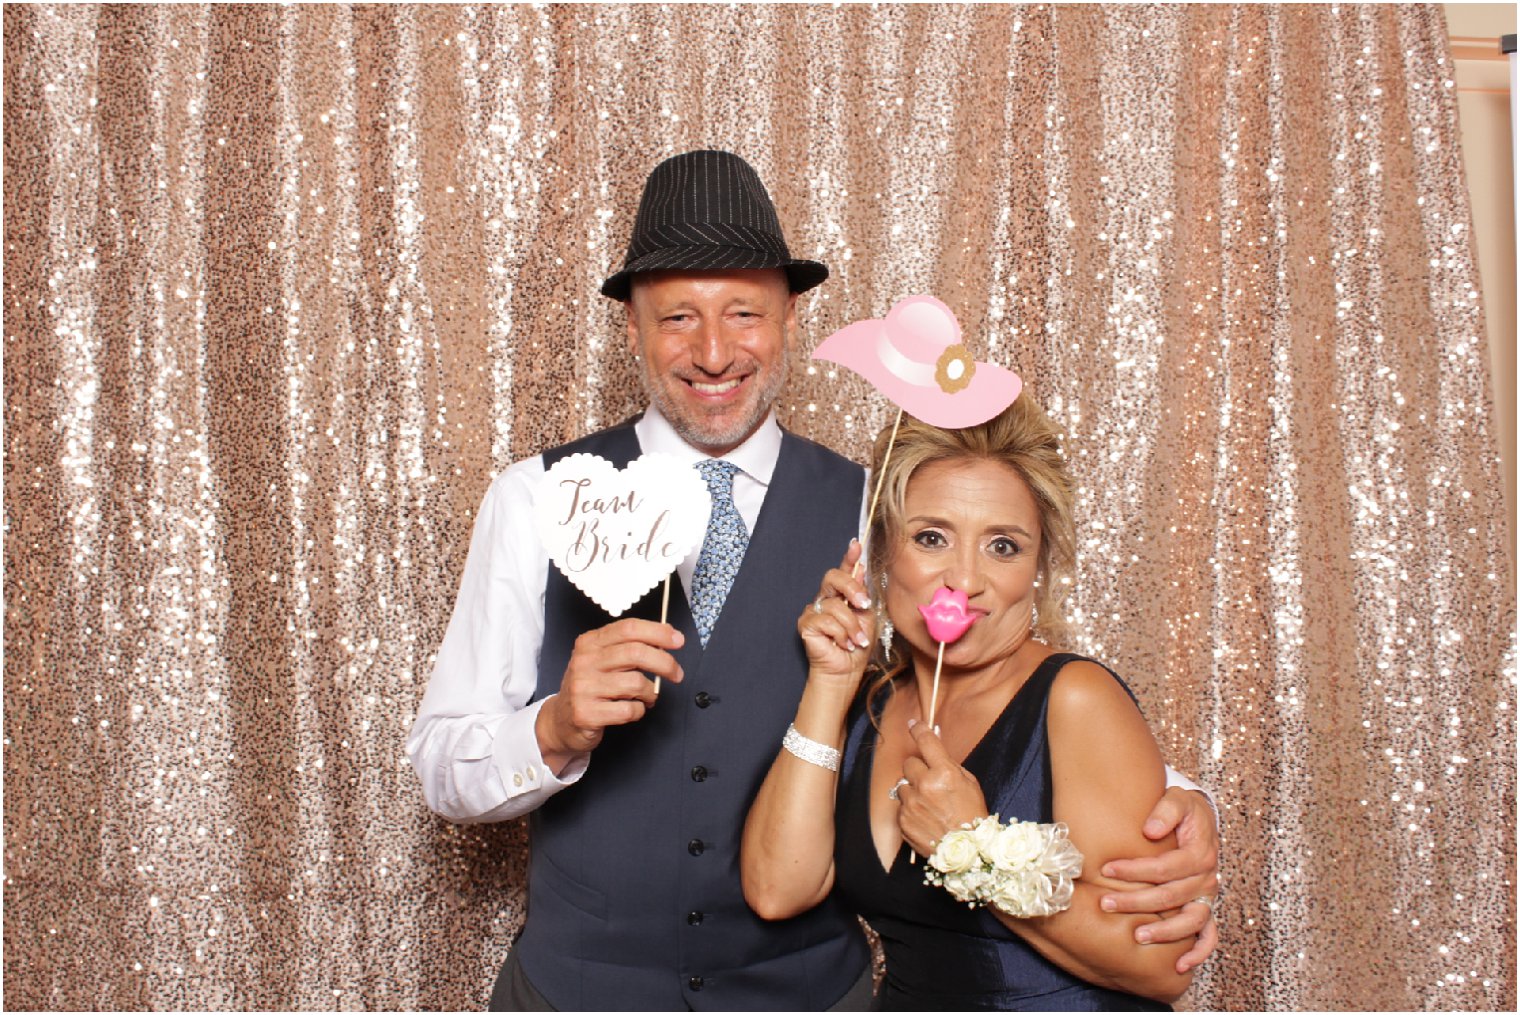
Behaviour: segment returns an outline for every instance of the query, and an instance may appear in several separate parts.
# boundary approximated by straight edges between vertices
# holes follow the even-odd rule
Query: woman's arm
[[[1095,663],[1077,662],[1064,667],[1052,686],[1047,714],[1055,819],[1068,824],[1071,839],[1085,859],[1070,909],[1046,919],[1020,919],[998,916],[1048,958],[1092,982],[1169,1002],[1189,987],[1191,975],[1177,973],[1175,966],[1192,941],[1140,945],[1133,934],[1139,925],[1157,920],[1157,915],[1105,913],[1098,904],[1102,895],[1124,883],[1101,876],[1102,865],[1113,860],[1159,854],[1174,846],[1170,838],[1153,843],[1139,831],[1164,789],[1164,766],[1157,746],[1136,706],[1116,680]]]
[[[813,908],[829,894],[834,880],[834,805],[838,774],[780,750],[747,816],[741,846],[741,876],[746,902],[763,919],[784,919]],[[820,597],[821,611],[808,604],[797,625],[807,650],[810,670],[793,726],[805,737],[839,750],[844,746],[846,716],[861,682],[874,627],[864,586],[850,574],[860,554],[859,542],[853,542],[841,565],[825,576]]]
[[[827,896],[834,882],[834,805],[838,773],[802,760],[783,749],[774,762],[746,818],[741,849],[741,876],[746,901],[761,918],[773,920],[787,918],[812,908]],[[794,724],[802,735],[840,750],[845,740],[845,718],[851,698],[816,680],[811,672]]]
[[[1070,909],[1049,918],[1020,919],[992,912],[1045,957],[1075,975],[1098,985],[1170,1002],[1187,988],[1191,976],[1176,973],[1175,965],[1193,941],[1140,945],[1133,936],[1137,926],[1160,919],[1156,914],[1105,913],[1098,904],[1104,894],[1125,884],[1098,873],[1109,860],[1159,854],[1172,847],[1171,836],[1152,842],[1141,835],[1142,824],[1164,788],[1163,764],[1144,720],[1121,686],[1098,665],[1083,662],[1066,665],[1052,687],[1047,715],[1056,820],[1067,823],[1071,840],[1085,857]],[[936,734],[923,723],[909,724],[919,754],[903,767],[912,784],[901,789],[899,820],[905,839],[925,856],[945,832],[989,812],[977,779],[950,758]]]

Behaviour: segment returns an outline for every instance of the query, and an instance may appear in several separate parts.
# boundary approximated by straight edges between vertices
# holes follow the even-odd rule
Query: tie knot
[[[739,467],[733,463],[722,459],[706,459],[695,466],[707,484],[709,491],[715,502],[731,502],[734,476],[739,471]]]

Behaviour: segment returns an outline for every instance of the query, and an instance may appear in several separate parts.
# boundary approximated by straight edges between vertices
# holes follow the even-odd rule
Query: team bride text
[[[538,530],[552,561],[577,588],[616,617],[662,580],[702,541],[711,507],[707,486],[695,469],[666,454],[646,454],[620,471],[603,458],[586,454],[571,455],[557,462],[543,477],[534,499]]]
[[[625,497],[614,496],[609,499],[582,495],[593,484],[589,478],[575,480],[565,479],[560,484],[572,488],[570,511],[560,523],[576,532],[576,537],[567,550],[566,557],[561,566],[566,573],[581,571],[598,563],[607,563],[615,558],[624,561],[634,558],[650,561],[653,557],[670,558],[667,562],[671,568],[681,558],[674,556],[673,543],[659,537],[669,517],[669,510],[661,511],[651,524],[643,539],[635,543],[636,533],[631,528],[617,544],[602,531],[604,516],[624,514],[637,516],[640,502],[636,491],[629,491]]]

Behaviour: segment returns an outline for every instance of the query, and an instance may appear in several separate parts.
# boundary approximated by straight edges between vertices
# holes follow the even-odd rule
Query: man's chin
[[[765,417],[765,413],[751,410],[747,413],[704,414],[699,412],[671,411],[673,407],[660,406],[661,411],[681,438],[692,446],[709,454],[722,454],[743,443],[758,427]]]

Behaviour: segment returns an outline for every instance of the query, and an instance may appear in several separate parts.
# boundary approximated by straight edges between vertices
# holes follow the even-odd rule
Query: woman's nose
[[[979,555],[971,548],[959,552],[941,577],[946,588],[963,591],[970,597],[982,590],[983,578]]]

